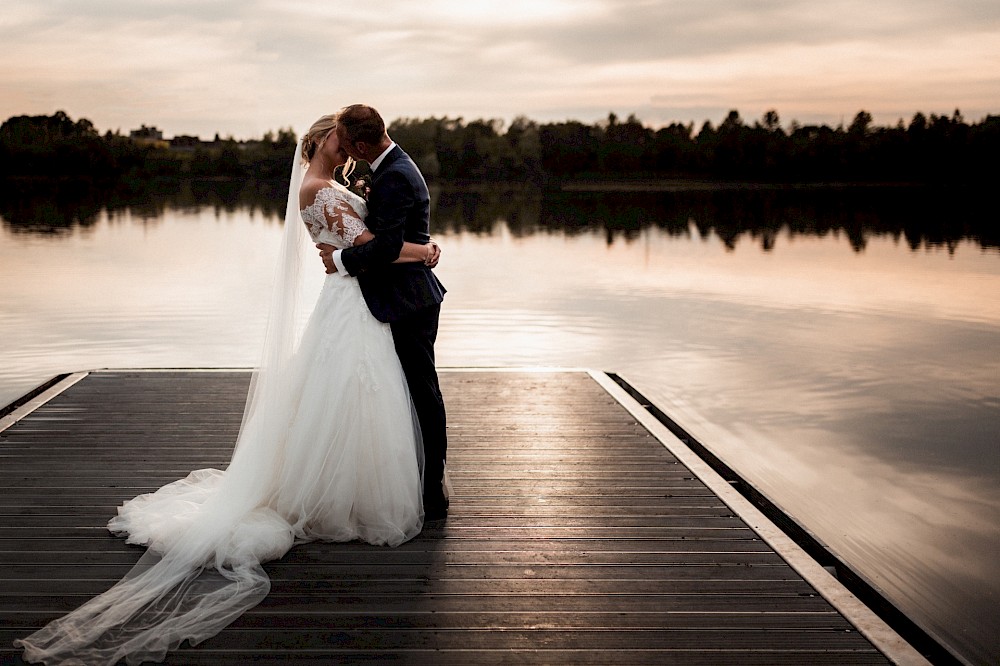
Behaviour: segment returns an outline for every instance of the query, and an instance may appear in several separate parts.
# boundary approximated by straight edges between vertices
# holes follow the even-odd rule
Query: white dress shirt
[[[387,155],[396,145],[394,141],[390,141],[389,146],[369,165],[373,174],[384,160]],[[343,276],[347,276],[349,275],[342,261],[341,254],[343,250],[337,250],[333,253],[332,258],[337,268],[337,271]]]

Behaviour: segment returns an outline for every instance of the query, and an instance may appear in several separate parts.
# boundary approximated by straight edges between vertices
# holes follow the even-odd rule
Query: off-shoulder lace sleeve
[[[350,204],[340,190],[332,188],[324,188],[317,193],[316,202],[322,204],[328,230],[334,232],[343,239],[347,246],[352,246],[356,238],[366,230],[364,223],[356,211]]]
[[[340,188],[324,187],[317,192],[314,202],[301,211],[303,219],[306,223],[314,240],[333,243],[337,247],[344,248],[353,246],[354,242],[367,228],[362,220],[366,210],[362,199],[359,205],[352,201],[353,194]]]

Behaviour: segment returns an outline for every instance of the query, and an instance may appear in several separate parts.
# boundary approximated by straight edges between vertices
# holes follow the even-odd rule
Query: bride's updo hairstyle
[[[337,128],[337,115],[332,114],[323,116],[316,121],[302,137],[302,159],[305,163],[309,163],[315,154],[319,145],[326,136]]]

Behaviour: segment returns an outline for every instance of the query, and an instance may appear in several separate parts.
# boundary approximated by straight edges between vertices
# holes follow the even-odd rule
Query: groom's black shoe
[[[429,522],[440,521],[447,519],[448,512],[447,508],[437,507],[437,508],[425,510],[425,515],[424,519],[425,523]]]
[[[443,520],[447,518],[449,503],[447,497],[436,501],[425,501],[424,506],[425,514],[424,518],[425,522],[436,521]]]

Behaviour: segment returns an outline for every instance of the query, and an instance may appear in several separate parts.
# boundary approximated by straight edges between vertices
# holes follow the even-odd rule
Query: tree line
[[[242,141],[217,136],[211,141],[195,140],[176,147],[166,140],[138,139],[108,130],[102,136],[88,119],[72,120],[65,112],[59,111],[51,116],[12,116],[0,126],[0,177],[84,177],[112,180],[139,181],[161,178],[225,178],[288,179],[289,159],[297,139],[291,128],[266,133],[261,139]]]
[[[733,109],[718,126],[706,120],[696,132],[693,124],[672,123],[654,130],[632,114],[623,121],[613,113],[601,122],[588,124],[573,120],[541,123],[520,116],[508,124],[496,119],[404,118],[391,122],[388,133],[415,159],[429,181],[460,182],[519,182],[547,186],[575,180],[606,181],[653,179],[693,179],[770,182],[987,182],[997,177],[996,155],[1000,153],[1000,115],[990,115],[977,122],[967,122],[958,110],[950,115],[916,113],[907,123],[876,127],[869,112],[859,111],[848,126],[804,125],[794,121],[784,128],[776,111],[770,110],[758,120],[747,122]],[[101,134],[88,119],[74,121],[61,111],[51,116],[16,116],[0,124],[0,177],[82,177],[133,180],[219,177],[267,180],[286,178],[295,134],[289,127],[246,142],[219,138],[182,147],[163,141],[139,141],[118,132]]]

